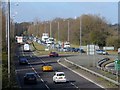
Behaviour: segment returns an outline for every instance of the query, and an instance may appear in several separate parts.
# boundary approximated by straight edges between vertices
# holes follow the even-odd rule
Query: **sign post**
[[[119,74],[118,76],[120,69],[120,60],[118,58],[116,61],[115,59],[114,66],[115,64],[116,75],[116,79],[119,84]]]

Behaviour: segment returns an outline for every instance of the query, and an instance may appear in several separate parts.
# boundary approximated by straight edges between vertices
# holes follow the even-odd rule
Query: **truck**
[[[25,51],[30,51],[30,45],[28,44],[24,44],[23,49]]]
[[[49,37],[48,33],[43,33],[42,37],[42,41],[45,42],[46,42],[46,41]]]
[[[23,44],[23,36],[16,36],[17,43],[19,44]]]

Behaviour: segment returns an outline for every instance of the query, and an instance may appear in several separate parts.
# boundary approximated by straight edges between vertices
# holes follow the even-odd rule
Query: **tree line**
[[[42,37],[42,33],[46,33],[45,32],[50,34],[50,29],[51,31],[51,36],[57,39],[58,40],[63,41],[67,41],[68,35],[68,27],[69,29],[69,39],[70,43],[78,45],[80,44],[80,20],[81,22],[81,29],[82,45],[93,44],[101,46],[101,47],[106,46],[113,46],[117,49],[120,45],[119,43],[120,41],[118,37],[118,29],[117,24],[115,25],[113,25],[108,22],[107,22],[105,18],[98,15],[96,15],[87,14],[81,16],[76,18],[77,19],[69,18],[65,19],[61,18],[56,18],[50,21],[40,21],[39,19],[35,19],[34,22],[27,22],[17,23],[15,24],[16,30],[15,30],[19,36],[20,34],[25,35],[29,35],[29,36],[33,35],[38,37]],[[69,21],[69,26],[68,24]],[[51,22],[51,27],[50,25]]]
[[[42,37],[42,33],[46,33],[45,32],[50,34],[50,22],[51,24],[51,36],[55,38],[57,40],[63,41],[67,41],[68,39],[68,20],[69,22],[69,39],[70,43],[77,45],[81,44],[80,43],[80,21],[81,23],[81,29],[82,45],[93,44],[94,44],[98,45],[102,47],[103,46],[114,46],[116,49],[120,47],[120,43],[119,36],[118,24],[113,25],[108,22],[105,18],[100,16],[100,15],[85,14],[83,15],[76,18],[77,19],[71,18],[66,18],[68,19],[62,18],[56,18],[50,21],[41,21],[41,20],[37,18],[32,22],[27,22],[15,23],[13,19],[11,17],[10,31],[10,35],[11,41],[13,41],[15,36],[18,35],[29,35],[29,36],[33,35],[38,37]],[[2,25],[2,29],[0,29],[2,33],[1,32],[2,40],[2,49],[5,49],[7,44],[6,38],[7,36],[7,24],[6,11],[5,4],[1,4],[4,6],[0,7],[0,11],[2,22],[1,20]],[[58,26],[59,23],[59,28]]]

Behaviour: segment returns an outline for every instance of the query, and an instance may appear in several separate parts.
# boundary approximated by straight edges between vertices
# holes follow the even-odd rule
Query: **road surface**
[[[46,56],[42,57],[36,56],[32,53],[34,52],[23,52],[22,48],[20,47],[18,47],[16,55],[18,55],[16,56],[22,55],[29,59],[28,60],[29,64],[27,65],[19,65],[18,60],[15,60],[16,74],[17,79],[19,86],[22,90],[27,88],[27,90],[39,89],[42,90],[56,90],[60,89],[64,90],[62,89],[77,90],[88,90],[88,88],[91,88],[93,90],[95,89],[100,90],[105,90],[93,83],[88,80],[87,80],[64,67],[57,63],[57,60],[60,59],[64,58],[64,56],[62,57],[63,56],[57,57],[50,57]],[[23,78],[26,72],[27,74],[28,72],[32,72],[36,73],[38,82],[36,85],[25,85],[24,82]],[[65,73],[67,80],[67,82],[65,83],[59,83],[57,84],[53,83],[52,77],[53,77],[55,71],[61,71]],[[41,65],[42,67],[43,63],[49,63],[53,66],[54,70],[53,72],[43,72],[41,69]]]

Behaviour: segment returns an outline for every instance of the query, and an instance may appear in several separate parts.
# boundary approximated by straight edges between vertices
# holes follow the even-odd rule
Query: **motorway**
[[[93,83],[88,80],[87,80],[71,71],[57,63],[57,60],[65,58],[63,57],[65,56],[55,57],[42,56],[38,57],[40,56],[36,56],[32,53],[34,52],[23,52],[23,51],[22,47],[18,46],[18,48],[16,50],[16,55],[18,56],[22,55],[26,57],[28,60],[29,64],[27,65],[19,65],[19,63],[17,59],[15,60],[16,74],[18,84],[21,89],[21,90],[25,89],[30,90],[36,89],[45,90],[57,90],[61,89],[64,90],[62,89],[81,90],[88,90],[89,88],[93,90],[105,90]],[[26,72],[27,74],[28,72],[32,72],[36,73],[38,82],[36,85],[25,85],[24,82],[23,78]],[[55,71],[61,71],[65,73],[67,80],[67,82],[65,83],[59,83],[57,84],[53,83],[52,78],[54,74]],[[54,70],[53,72],[43,72],[41,69],[41,65],[42,67],[43,63],[49,63],[53,66]]]

